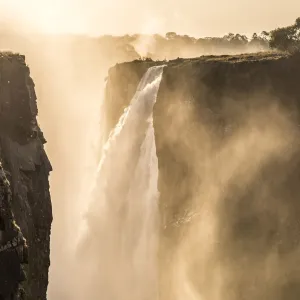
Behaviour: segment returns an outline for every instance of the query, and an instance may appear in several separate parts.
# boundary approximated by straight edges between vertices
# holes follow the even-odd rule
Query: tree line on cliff
[[[117,48],[119,52],[127,53],[131,58],[144,57],[155,59],[174,59],[178,57],[196,57],[202,55],[210,55],[235,54],[273,50],[286,51],[291,52],[300,51],[300,18],[297,18],[294,24],[286,27],[277,28],[270,31],[263,31],[260,33],[255,33],[250,37],[237,33],[229,33],[221,37],[212,37],[196,38],[185,35],[181,35],[174,32],[169,32],[164,36],[156,34],[152,35],[144,35],[140,34],[119,36],[120,37],[107,35],[99,38],[99,42],[102,46],[106,45],[109,49],[114,44],[113,48]]]
[[[152,35],[144,35],[140,34],[120,36],[121,37],[106,36],[100,37],[100,44],[107,45],[113,42],[117,48],[122,49],[126,52],[141,56],[153,59],[174,59],[180,57],[195,57],[203,55],[240,54],[238,53],[265,51],[269,49],[268,33],[264,31],[259,34],[254,33],[251,38],[241,34],[230,33],[222,37],[212,37],[196,38],[185,35],[180,35],[174,32],[169,32],[164,36],[156,34]]]
[[[148,58],[154,60],[175,59],[179,57],[183,58],[198,57],[202,55],[219,55],[226,54],[231,55],[245,53],[253,53],[261,51],[275,50],[293,52],[300,52],[300,18],[297,18],[294,24],[269,31],[263,31],[260,33],[255,33],[250,37],[237,33],[229,33],[221,37],[205,37],[197,38],[186,35],[181,35],[174,32],[169,32],[164,35],[155,34],[153,35],[139,34],[119,36],[106,35],[93,38],[82,35],[73,35],[69,34],[56,36],[55,37],[42,34],[38,34],[27,38],[17,29],[5,27],[0,24],[0,47],[3,48],[16,50],[26,53],[27,49],[31,49],[38,46],[42,52],[43,47],[47,48],[51,48],[53,43],[72,50],[76,56],[89,61],[89,57],[82,57],[81,53],[86,53],[90,48],[97,52],[99,56],[105,58],[108,65],[112,65],[117,62],[130,61],[137,59]]]

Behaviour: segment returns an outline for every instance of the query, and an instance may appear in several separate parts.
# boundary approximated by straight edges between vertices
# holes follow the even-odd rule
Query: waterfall
[[[158,236],[158,165],[153,124],[153,107],[155,103],[163,72],[163,66],[156,66],[148,69],[138,85],[137,91],[115,127],[112,131],[104,147],[102,156],[94,183],[93,194],[93,200],[89,206],[85,231],[82,234],[79,253],[84,263],[80,271],[86,282],[83,295],[77,297],[81,299],[95,300],[99,299],[108,300],[154,300],[158,298],[158,277],[157,258]]]

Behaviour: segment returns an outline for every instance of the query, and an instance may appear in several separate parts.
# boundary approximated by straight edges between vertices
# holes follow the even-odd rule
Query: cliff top
[[[22,54],[12,52],[10,51],[4,50],[0,50],[0,60],[6,59],[13,60],[18,60],[19,62],[24,64],[25,62],[25,55],[20,55]]]
[[[222,62],[235,63],[249,61],[247,62],[254,61],[258,61],[275,60],[288,57],[290,55],[289,54],[282,52],[259,52],[257,53],[249,53],[233,55],[215,55],[201,56],[196,58],[184,59],[180,58],[173,60],[170,61],[171,64],[175,62],[181,61],[182,62]]]
[[[115,65],[117,67],[122,65],[125,66],[129,64],[133,64],[137,65],[141,64],[148,67],[165,63],[169,66],[180,65],[178,64],[201,63],[222,62],[229,63],[252,62],[266,61],[282,59],[290,57],[292,55],[284,52],[277,52],[271,51],[269,52],[247,53],[243,54],[231,55],[204,55],[199,57],[193,58],[178,58],[173,60],[165,61],[154,61],[151,59],[139,60],[135,60],[132,62],[126,62]]]

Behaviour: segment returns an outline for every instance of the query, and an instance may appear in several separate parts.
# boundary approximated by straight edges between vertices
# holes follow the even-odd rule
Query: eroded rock
[[[48,282],[48,270],[50,263],[49,253],[50,231],[52,219],[52,210],[49,189],[48,175],[52,168],[42,145],[46,142],[37,123],[37,111],[36,95],[34,89],[34,84],[30,76],[29,69],[25,62],[25,57],[19,54],[1,53],[0,58],[0,159],[2,163],[0,171],[1,178],[0,205],[0,299],[46,299],[46,294]]]

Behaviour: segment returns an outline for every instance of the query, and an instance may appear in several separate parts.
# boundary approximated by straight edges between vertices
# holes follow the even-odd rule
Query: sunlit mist
[[[204,0],[198,1],[194,0],[178,1],[145,1],[131,0],[127,1],[121,0],[104,1],[90,0],[67,0],[63,1],[31,0],[24,1],[14,0],[8,1],[0,0],[0,18],[10,18],[16,21],[25,20],[27,24],[44,31],[53,33],[64,32],[83,33],[95,35],[100,34],[128,34],[141,32],[146,24],[152,23],[154,18],[161,26],[150,33],[163,33],[170,31],[197,36],[220,36],[229,32],[252,33],[270,29],[289,24],[290,20],[295,20],[300,9],[300,3],[296,0],[289,0],[285,2],[283,14],[282,11],[282,1],[277,0],[273,1],[271,7],[269,3],[256,0],[235,0],[223,1],[219,0],[211,1]]]
[[[46,150],[53,166],[50,181],[54,220],[51,235],[51,264],[49,274],[48,300],[227,300],[272,299],[285,283],[284,274],[294,271],[293,258],[298,262],[299,250],[287,253],[285,262],[279,259],[277,249],[264,247],[271,230],[268,217],[283,236],[285,232],[283,219],[288,217],[292,209],[291,205],[284,207],[278,195],[289,199],[289,185],[276,189],[283,181],[283,173],[291,168],[291,161],[299,151],[297,127],[276,101],[264,93],[247,95],[252,99],[261,99],[268,104],[262,110],[239,111],[239,128],[224,138],[211,133],[204,120],[195,119],[196,110],[178,86],[179,94],[170,99],[166,110],[172,117],[164,143],[173,144],[171,154],[184,161],[193,174],[192,183],[181,177],[177,186],[189,190],[189,202],[184,213],[171,227],[170,231],[178,230],[178,236],[164,240],[160,235],[165,229],[161,223],[159,197],[159,163],[157,153],[154,109],[167,66],[161,65],[145,70],[136,86],[124,89],[125,94],[131,88],[135,91],[125,106],[123,102],[116,122],[111,129],[107,122],[108,113],[104,108],[105,101],[114,101],[105,92],[106,84],[113,85],[107,71],[116,64],[153,55],[154,60],[173,59],[179,57],[197,57],[203,54],[242,53],[236,49],[230,50],[221,48],[212,53],[189,48],[170,50],[157,50],[153,34],[180,33],[197,37],[222,36],[231,32],[237,32],[249,35],[289,24],[299,16],[300,0],[286,0],[282,10],[282,1],[275,0],[271,3],[255,0],[202,1],[190,0],[181,1],[93,0],[26,0],[0,0],[0,29],[6,34],[0,41],[0,48],[24,53],[36,86],[39,111],[38,119],[47,141]],[[125,50],[117,44],[110,47],[94,38],[100,35],[119,35],[143,33],[127,45]],[[255,218],[257,214],[265,216],[255,219],[263,233],[252,236],[240,237],[239,228],[246,227],[242,219]],[[251,209],[243,206],[241,199],[248,198],[251,194]],[[175,108],[174,100],[185,104]],[[248,247],[243,248],[240,241],[245,239]],[[187,136],[177,133],[187,128]],[[265,254],[253,249],[252,242]],[[248,52],[255,52],[262,49],[253,47]],[[265,288],[257,288],[259,279]],[[237,108],[228,104],[228,111]]]

